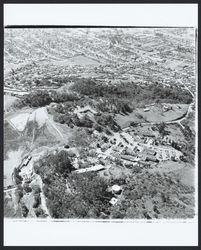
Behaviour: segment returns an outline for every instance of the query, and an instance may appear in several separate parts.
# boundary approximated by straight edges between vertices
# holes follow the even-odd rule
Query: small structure
[[[110,149],[110,144],[106,143],[105,143],[101,146],[101,149],[104,153],[109,147]]]
[[[105,169],[105,166],[101,165],[97,165],[87,168],[80,169],[73,171],[77,173],[82,173],[94,171],[99,171]]]
[[[121,155],[121,159],[132,162],[135,162],[139,160],[135,159],[137,158],[129,155]]]
[[[120,194],[122,192],[122,188],[118,185],[114,184],[116,185],[113,185],[111,189],[112,189],[112,193],[115,194]]]
[[[147,162],[143,161],[139,161],[139,166],[142,167],[150,167],[151,164]]]
[[[144,111],[145,112],[147,112],[151,110],[149,108],[145,108]]]
[[[163,107],[163,112],[166,112],[170,110],[172,108],[168,105],[166,103]]]
[[[115,205],[117,203],[118,199],[114,197],[109,201],[110,206],[111,205]]]
[[[89,106],[86,106],[82,108],[78,107],[77,112],[82,113],[89,113],[87,112],[94,114],[94,115],[98,113]]]
[[[27,156],[29,157],[25,157],[25,158],[20,168],[20,169],[28,165],[29,162],[32,158],[32,156]]]
[[[136,152],[130,148],[127,148],[124,153],[126,155],[137,156]]]
[[[144,149],[143,153],[154,156],[156,155],[156,151],[149,148],[145,148],[147,149]]]
[[[155,103],[151,103],[153,104],[149,104],[145,105],[145,108],[148,108],[155,105]]]
[[[143,133],[143,136],[146,137],[155,137],[155,135],[147,131],[146,133]]]
[[[148,161],[159,162],[159,161],[155,156],[149,155],[150,156],[146,156],[145,160]]]

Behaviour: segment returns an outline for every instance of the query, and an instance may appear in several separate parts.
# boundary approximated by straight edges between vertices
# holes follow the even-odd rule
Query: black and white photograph
[[[4,29],[4,152],[4,219],[23,221],[61,221],[82,220],[100,222],[133,222],[138,221],[153,222],[181,220],[185,221],[192,220],[197,216],[196,201],[196,182],[197,170],[196,166],[197,110],[196,102],[197,94],[197,27],[137,26],[83,26],[39,27],[7,25]]]

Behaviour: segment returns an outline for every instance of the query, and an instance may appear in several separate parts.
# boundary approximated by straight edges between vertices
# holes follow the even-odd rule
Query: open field
[[[186,165],[181,169],[175,170],[175,173],[177,177],[180,181],[182,184],[193,187],[195,186],[195,168],[191,166]]]
[[[118,114],[116,115],[116,119],[117,123],[121,126],[121,128],[127,127],[129,126],[131,122],[154,122],[152,123],[168,122],[176,120],[183,117],[186,113],[189,105],[185,104],[178,104],[180,105],[175,104],[171,104],[172,110],[169,110],[165,112],[163,112],[161,105],[156,105],[152,107],[149,108],[149,111],[145,111],[145,109],[139,108],[136,109],[131,113],[127,115],[122,115]]]
[[[20,133],[14,128],[6,121],[4,121],[4,141],[10,141],[15,140],[19,137]]]
[[[182,169],[187,164],[180,162],[166,161],[164,162],[160,162],[155,168],[150,170],[150,172],[158,172],[163,173],[175,171]]]
[[[71,58],[60,61],[55,61],[54,64],[57,65],[63,65],[61,66],[70,65],[83,65],[81,66],[90,65],[99,65],[100,63],[98,61],[94,60],[82,55],[78,55],[78,56],[71,57]]]
[[[4,97],[4,111],[7,111],[12,104],[18,99],[17,97],[5,94]]]
[[[14,168],[18,167],[18,166],[21,162],[23,151],[22,149],[18,149],[17,151],[10,151],[8,154],[8,159],[4,160],[4,186],[6,186],[14,184],[12,179],[12,175]]]
[[[165,173],[172,173],[174,176],[174,178],[184,185],[192,187],[194,187],[195,173],[195,169],[191,164],[182,162],[178,162],[166,161],[165,162],[161,162],[154,168],[149,170],[149,172],[154,173],[154,172]]]
[[[15,127],[18,131],[23,131],[27,123],[29,116],[29,114],[27,113],[23,113],[19,114],[10,119],[10,122],[14,128]]]

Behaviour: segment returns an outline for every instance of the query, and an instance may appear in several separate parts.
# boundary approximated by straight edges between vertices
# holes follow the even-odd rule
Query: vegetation
[[[164,136],[169,135],[169,131],[165,130],[166,126],[167,125],[163,122],[161,123],[157,125],[156,125],[158,129],[158,131],[162,137],[163,139]]]
[[[195,136],[193,128],[194,124],[195,104],[191,114],[185,112],[188,105],[168,105],[167,110],[163,104],[188,104],[193,102],[190,92],[195,90],[194,82],[195,74],[193,65],[196,53],[191,45],[182,45],[185,37],[193,37],[193,33],[176,29],[165,32],[159,29],[139,34],[118,29],[114,31],[108,30],[87,35],[91,31],[87,29],[86,34],[77,32],[75,38],[73,29],[65,32],[39,30],[23,31],[18,30],[16,36],[7,29],[5,44],[6,65],[10,65],[5,72],[5,91],[17,96],[19,92],[29,94],[16,98],[7,98],[10,103],[4,112],[12,111],[11,115],[5,116],[4,157],[10,160],[8,152],[19,149],[33,157],[29,164],[34,164],[33,169],[42,179],[41,185],[36,185],[32,173],[23,181],[19,168],[15,168],[12,176],[17,187],[14,197],[9,191],[4,193],[6,206],[12,207],[12,212],[24,217],[31,216],[42,218],[48,216],[43,209],[42,198],[44,193],[48,212],[52,218],[139,218],[144,219],[167,218],[192,218],[194,214],[194,190],[191,178],[191,167],[195,153]],[[51,116],[49,120],[42,119],[42,112],[33,119],[28,119],[23,131],[18,131],[17,123],[22,126],[23,115],[12,120],[15,111],[24,107],[30,107],[28,111],[45,106]],[[106,166],[104,171],[93,173],[78,173],[74,171],[78,166],[80,169],[100,165]],[[181,134],[179,124],[169,125],[166,118],[180,112],[187,118],[181,120]],[[110,187],[116,184],[122,187],[121,195],[113,194]],[[162,164],[151,163],[155,158],[172,162]],[[123,160],[122,154],[134,156],[129,161]],[[111,197],[116,197],[119,201],[114,205],[110,205]],[[40,155],[40,149],[43,156],[36,163],[34,155]],[[180,82],[189,86],[189,91],[182,85],[174,83]],[[122,128],[132,126],[132,132]],[[28,54],[31,62],[24,63]],[[26,47],[18,36],[26,40]],[[123,131],[130,134],[130,138],[124,135]],[[149,118],[156,109],[156,114]],[[173,147],[181,152],[174,152]],[[153,151],[144,149],[152,147]],[[180,39],[175,43],[177,35]],[[159,124],[160,119],[166,121]],[[90,106],[91,110],[83,109]],[[178,125],[179,132],[174,128]],[[171,31],[174,38],[171,41]],[[159,112],[163,105],[163,112]],[[51,121],[52,116],[56,124]],[[169,138],[162,139],[169,134]],[[30,202],[32,206],[29,214]],[[151,40],[152,46],[148,46]]]
[[[51,175],[53,174],[57,174],[61,176],[62,177],[66,178],[68,175],[74,168],[71,162],[68,152],[67,153],[64,149],[56,154],[51,154],[47,156],[42,159],[40,159],[38,163],[34,165],[35,172],[41,176],[44,183],[48,183],[51,182]]]
[[[138,99],[138,101],[155,100],[159,99],[162,103],[164,99],[172,101],[176,103],[190,103],[192,100],[192,98],[188,91],[184,90],[177,86],[173,87],[165,87],[162,85],[156,83],[152,83],[148,85],[145,89],[138,84],[131,82],[123,83],[116,85],[107,85],[98,83],[91,79],[81,79],[75,83],[72,87],[73,90],[83,95],[94,97],[107,97],[109,101],[109,97],[121,99],[128,99],[126,100]]]
[[[28,94],[19,99],[14,102],[13,106],[17,108],[21,108],[26,106],[33,107],[42,107],[48,105],[52,102],[60,103],[63,102],[78,100],[78,98],[76,94],[63,93],[59,93],[55,91],[48,92],[44,90],[45,91],[36,90],[38,91],[31,92]]]
[[[125,185],[124,196],[121,202],[116,206],[112,207],[111,214],[112,218],[136,218],[143,219],[166,218],[189,218],[194,216],[193,207],[193,198],[194,188],[183,185],[173,174],[164,174],[144,172],[142,173],[136,173],[135,176],[131,177],[127,181],[127,185]]]
[[[66,188],[60,188],[60,190],[57,189],[56,186],[50,185],[45,187],[44,192],[48,199],[47,204],[53,218],[99,218],[103,212],[108,215],[110,206],[109,205],[109,201],[112,195],[107,190],[108,185],[104,180],[98,177],[88,173],[81,176],[78,174],[72,174],[67,178],[67,182],[70,187],[71,192],[66,192]]]
[[[32,192],[32,188],[30,187],[28,183],[25,183],[23,186],[24,191],[27,193],[28,193]]]
[[[34,213],[35,211],[36,216],[40,218],[45,218],[46,216],[45,212],[42,208],[38,207],[40,208],[35,208]]]
[[[22,203],[21,208],[23,217],[27,217],[27,216],[29,212],[29,210],[24,203],[23,205]]]
[[[45,185],[43,190],[45,195],[47,198],[47,205],[51,214],[54,218],[64,218],[79,217],[83,218],[88,217],[99,217],[102,212],[107,213],[109,210],[109,201],[111,197],[111,193],[107,191],[108,185],[106,181],[100,178],[94,174],[86,174],[82,175],[76,174],[72,172],[73,168],[68,152],[62,151],[54,155],[50,155],[40,160],[35,164],[34,168],[36,173],[40,175]],[[39,194],[35,192],[35,199],[34,208],[38,207],[40,203],[39,198]],[[70,187],[71,191],[67,192],[66,181]],[[34,186],[32,190],[35,190]]]
[[[19,174],[20,172],[20,170],[16,168],[14,168],[13,175],[14,180],[16,184],[17,185],[21,184],[23,179]]]

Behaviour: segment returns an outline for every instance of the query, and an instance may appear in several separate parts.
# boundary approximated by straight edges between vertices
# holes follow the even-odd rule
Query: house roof
[[[102,165],[97,165],[87,168],[80,169],[73,171],[79,173],[83,173],[93,171],[98,171],[106,168]]]

